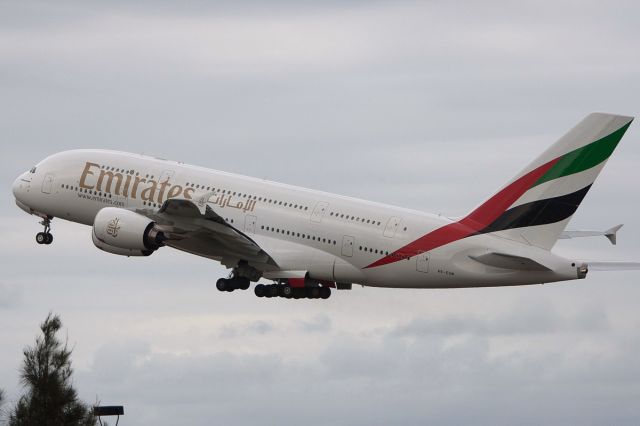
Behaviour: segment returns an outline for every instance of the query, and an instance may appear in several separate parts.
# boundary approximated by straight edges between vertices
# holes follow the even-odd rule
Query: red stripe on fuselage
[[[503,213],[517,200],[562,157],[558,157],[526,174],[504,188],[460,221],[446,225],[431,232],[410,243],[387,256],[365,267],[365,269],[389,264],[405,259],[467,237],[488,226]]]

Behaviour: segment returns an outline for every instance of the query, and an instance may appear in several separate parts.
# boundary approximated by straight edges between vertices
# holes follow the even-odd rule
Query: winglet
[[[617,237],[616,235],[618,231],[623,225],[624,224],[620,224],[618,225],[613,227],[605,231],[605,237],[614,245],[616,245],[617,241]]]

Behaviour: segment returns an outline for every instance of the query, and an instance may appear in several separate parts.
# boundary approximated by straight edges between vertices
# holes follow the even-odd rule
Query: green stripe
[[[629,123],[612,133],[588,145],[570,152],[561,157],[559,161],[531,187],[534,187],[548,181],[580,172],[595,166],[606,160],[614,150],[631,123]]]

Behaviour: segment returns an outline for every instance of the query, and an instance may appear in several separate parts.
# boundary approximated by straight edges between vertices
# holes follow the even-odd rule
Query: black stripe
[[[584,188],[573,193],[549,199],[539,200],[521,205],[508,210],[501,215],[493,222],[485,228],[479,231],[478,234],[488,233],[493,232],[517,228],[555,223],[566,219],[574,214],[582,200],[590,189],[591,185],[589,185]]]

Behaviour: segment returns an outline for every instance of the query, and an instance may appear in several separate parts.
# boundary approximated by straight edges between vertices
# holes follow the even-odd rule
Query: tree
[[[2,406],[4,402],[4,392],[1,388],[0,391],[0,421],[2,418],[4,413],[2,409]]]
[[[25,391],[18,401],[14,409],[9,412],[8,426],[82,426],[95,425],[96,421],[89,406],[83,403],[78,399],[76,390],[72,386],[71,350],[67,347],[66,340],[64,344],[55,336],[62,326],[59,316],[50,313],[41,325],[42,336],[37,336],[34,347],[25,347],[24,352],[24,363],[20,373],[21,382]]]

